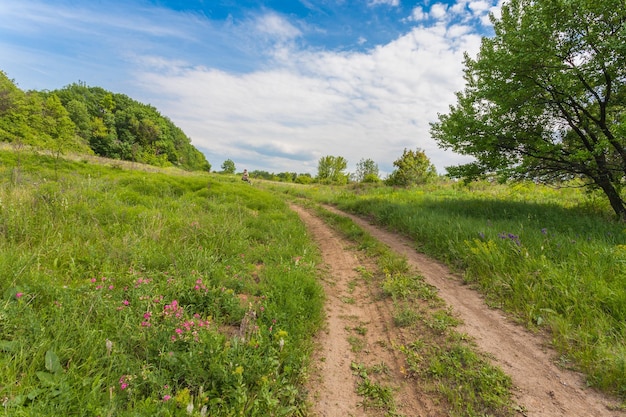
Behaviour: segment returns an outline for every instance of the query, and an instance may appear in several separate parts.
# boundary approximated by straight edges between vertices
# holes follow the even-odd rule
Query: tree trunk
[[[626,222],[626,206],[623,200],[609,179],[606,175],[602,175],[595,178],[595,182],[602,189],[609,200],[610,204],[620,221]]]

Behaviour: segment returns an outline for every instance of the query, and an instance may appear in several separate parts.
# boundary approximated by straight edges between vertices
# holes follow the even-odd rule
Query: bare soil
[[[373,416],[385,415],[381,409],[367,406],[363,397],[356,394],[359,377],[354,371],[353,364],[368,366],[384,364],[386,383],[395,389],[396,413],[406,416],[425,417],[446,415],[445,410],[436,402],[424,395],[406,378],[403,357],[393,346],[405,343],[405,335],[393,323],[390,304],[370,286],[354,285],[360,278],[358,270],[367,260],[357,258],[356,252],[342,236],[308,211],[297,206],[292,206],[306,225],[318,245],[328,269],[325,282],[327,327],[318,337],[319,348],[313,360],[314,365],[309,386],[313,415],[320,417]],[[417,252],[410,240],[372,225],[363,219],[326,207],[351,219],[370,234],[395,252],[407,257],[409,265],[422,275],[428,283],[436,287],[439,295],[463,322],[457,329],[473,338],[479,349],[493,358],[493,363],[510,376],[514,385],[514,400],[518,405],[520,416],[536,417],[579,416],[583,417],[626,416],[626,412],[618,410],[619,402],[586,387],[582,374],[558,366],[558,357],[542,335],[532,333],[506,318],[501,311],[489,308],[479,294],[466,285],[444,265]]]

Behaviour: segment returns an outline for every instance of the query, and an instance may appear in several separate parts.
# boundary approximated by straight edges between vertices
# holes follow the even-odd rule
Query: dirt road
[[[387,374],[389,382],[398,392],[397,413],[407,416],[441,416],[437,406],[419,394],[403,376],[403,360],[391,345],[402,342],[403,333],[393,325],[389,307],[369,289],[363,289],[353,284],[358,275],[357,268],[362,264],[348,247],[349,243],[322,221],[300,207],[293,206],[318,244],[332,279],[324,283],[327,296],[327,330],[320,336],[319,349],[315,362],[319,365],[312,378],[312,393],[313,409],[318,417],[343,416],[376,416],[377,411],[362,406],[363,399],[354,392],[359,380],[353,369],[355,363],[385,363],[389,370]],[[343,213],[362,228],[396,252],[407,257],[409,264],[423,275],[428,283],[438,288],[440,297],[449,305],[464,323],[457,330],[474,338],[479,348],[493,357],[494,363],[511,377],[515,388],[515,401],[520,407],[520,415],[531,417],[583,417],[626,416],[625,412],[615,411],[617,402],[585,387],[583,376],[555,365],[555,354],[542,338],[507,320],[500,311],[488,308],[479,294],[467,287],[443,265],[417,252],[409,240],[376,227],[357,217]],[[360,348],[354,349],[358,341]]]

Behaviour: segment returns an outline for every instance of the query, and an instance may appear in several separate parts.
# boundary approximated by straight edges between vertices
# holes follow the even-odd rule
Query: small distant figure
[[[250,184],[251,184],[251,182],[249,178],[249,175],[247,169],[244,169],[242,177],[242,181],[244,181]]]

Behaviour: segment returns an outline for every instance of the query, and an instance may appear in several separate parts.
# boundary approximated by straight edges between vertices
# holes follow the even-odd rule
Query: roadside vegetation
[[[318,254],[299,219],[279,197],[247,185],[232,177],[177,171],[147,172],[125,169],[114,163],[106,166],[23,152],[0,151],[0,401],[3,415],[22,416],[90,415],[97,416],[233,416],[299,415],[304,408],[306,393],[302,391],[312,338],[322,322],[323,293],[317,281]]]
[[[455,329],[460,322],[437,295],[437,289],[426,283],[423,277],[410,269],[405,258],[393,252],[359,227],[350,219],[317,207],[317,214],[355,243],[357,249],[375,262],[374,266],[360,271],[364,285],[371,285],[376,296],[391,301],[394,324],[398,328],[402,328],[406,343],[387,347],[399,351],[404,358],[405,364],[404,374],[418,389],[432,399],[450,416],[511,416],[517,411],[511,397],[511,380],[502,370],[490,364],[490,359],[476,349],[472,341]],[[359,378],[357,393],[362,396],[364,406],[384,410],[387,416],[397,416],[393,385],[388,383],[384,364],[366,366],[360,363],[352,363],[352,370]]]
[[[284,187],[282,192],[336,205],[340,209],[364,216],[410,237],[415,243],[416,249],[443,261],[463,274],[464,280],[483,292],[489,305],[506,310],[531,329],[538,331],[547,331],[556,349],[561,353],[561,365],[581,370],[586,374],[589,385],[626,398],[626,233],[623,223],[616,221],[606,198],[574,188],[552,188],[531,183],[502,185],[484,181],[465,185],[461,183],[439,183],[410,188],[398,188],[358,185],[346,187]]]

